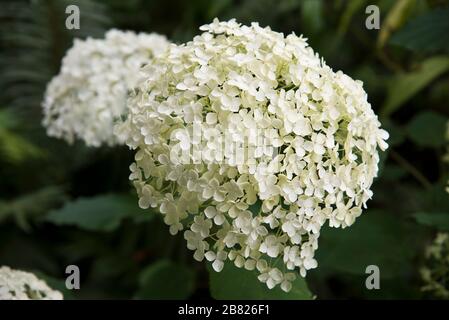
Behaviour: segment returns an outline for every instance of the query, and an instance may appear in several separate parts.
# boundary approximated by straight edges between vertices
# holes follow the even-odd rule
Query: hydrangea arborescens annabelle
[[[44,281],[37,278],[34,274],[22,271],[10,269],[9,267],[4,266],[0,268],[0,300],[62,300],[63,298],[62,294],[58,291],[51,289]]]
[[[126,112],[126,99],[128,90],[136,84],[139,77],[139,68],[150,62],[153,57],[161,53],[167,48],[168,42],[165,37],[155,34],[134,33],[129,31],[125,32],[113,29],[107,32],[104,39],[95,39],[89,38],[85,40],[76,39],[73,46],[67,53],[63,60],[60,73],[52,79],[47,88],[43,102],[44,118],[43,123],[47,128],[48,135],[64,139],[70,143],[77,139],[82,139],[89,146],[97,147],[103,144],[111,145],[122,144],[113,133],[114,121]]]
[[[140,206],[158,208],[173,235],[183,230],[188,249],[194,250],[194,259],[211,261],[214,269],[219,272],[228,258],[237,266],[259,271],[258,278],[270,288],[279,285],[288,292],[297,273],[304,277],[307,270],[318,267],[313,255],[317,247],[321,228],[328,220],[331,227],[347,227],[353,223],[372,194],[370,187],[378,171],[379,158],[377,148],[386,149],[388,134],[383,130],[369,103],[361,82],[355,81],[341,72],[333,72],[308,45],[305,39],[292,34],[286,36],[254,23],[250,26],[239,25],[235,20],[224,22],[215,21],[200,28],[205,32],[184,45],[172,45],[167,53],[145,68],[146,78],[130,99],[130,112],[126,121],[117,127],[117,133],[125,137],[128,145],[137,150],[130,177],[138,192]]]

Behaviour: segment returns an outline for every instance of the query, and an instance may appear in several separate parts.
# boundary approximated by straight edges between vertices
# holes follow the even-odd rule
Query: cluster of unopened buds
[[[237,267],[258,271],[258,279],[271,289],[278,285],[285,291],[289,291],[298,275],[305,277],[308,270],[317,268],[316,253],[321,228],[326,222],[332,227],[344,228],[353,224],[372,195],[371,185],[378,172],[379,149],[386,150],[388,133],[380,128],[380,124],[369,103],[361,82],[352,79],[340,71],[334,72],[308,45],[304,37],[291,34],[286,36],[256,23],[246,26],[232,20],[225,22],[215,21],[200,28],[204,33],[181,45],[170,44],[140,70],[139,80],[129,93],[125,120],[115,126],[115,137],[136,151],[130,177],[137,191],[141,208],[154,208],[162,214],[171,234],[182,232],[195,259],[211,261],[214,270],[220,272],[229,260]]]

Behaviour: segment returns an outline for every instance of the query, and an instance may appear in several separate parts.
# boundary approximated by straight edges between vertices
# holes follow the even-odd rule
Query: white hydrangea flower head
[[[34,274],[18,270],[14,270],[6,266],[0,267],[0,300],[62,300],[63,296],[59,291],[51,289],[44,281],[37,278]]]
[[[128,119],[117,127],[117,132],[136,153],[130,176],[139,195],[139,203],[142,208],[158,208],[173,235],[183,230],[188,249],[194,250],[194,259],[206,258],[218,273],[228,259],[238,267],[257,271],[261,282],[272,288],[278,285],[287,292],[298,273],[305,278],[307,270],[318,267],[314,256],[321,228],[327,221],[331,227],[345,228],[353,224],[372,195],[371,185],[378,172],[378,148],[385,150],[388,133],[380,128],[380,124],[369,103],[361,83],[340,72],[333,72],[308,45],[305,39],[294,34],[286,36],[254,23],[247,27],[233,20],[223,22],[216,21],[201,27],[203,33],[184,45],[171,45],[169,51],[144,68],[145,78],[130,99]]]
[[[97,39],[89,38],[85,40],[75,39],[74,44],[63,59],[60,73],[48,84],[43,103],[44,118],[43,123],[47,128],[47,135],[65,139],[68,143],[73,143],[75,139],[81,139],[89,146],[97,147],[103,144],[111,145],[124,144],[113,135],[113,126],[115,121],[126,112],[126,102],[128,90],[138,82],[140,67],[149,63],[156,56],[162,53],[167,48],[168,42],[165,37],[157,34],[136,33],[129,31],[121,31],[113,29],[107,32],[104,39]]]

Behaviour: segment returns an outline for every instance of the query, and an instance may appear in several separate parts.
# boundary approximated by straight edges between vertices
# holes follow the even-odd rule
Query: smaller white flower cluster
[[[103,144],[111,145],[122,144],[113,133],[113,127],[116,120],[126,112],[126,102],[128,90],[135,85],[139,77],[139,69],[144,65],[150,63],[152,58],[165,51],[168,42],[164,36],[153,34],[136,33],[129,31],[125,32],[113,29],[107,32],[104,39],[95,39],[89,38],[85,40],[76,39],[73,46],[67,53],[62,62],[60,73],[49,83],[44,97],[43,108],[44,116],[43,123],[47,128],[48,135],[64,139],[71,144],[76,139],[82,139],[89,146],[97,147]]]
[[[12,269],[6,266],[0,267],[0,300],[62,300],[63,298],[62,294],[58,291],[51,289],[44,281],[37,278],[34,274],[22,271]]]
[[[369,103],[361,83],[340,72],[333,72],[308,45],[304,38],[291,34],[286,36],[254,23],[250,26],[241,25],[234,20],[223,22],[217,21],[202,27],[203,33],[184,45],[171,45],[169,50],[145,68],[146,78],[130,98],[128,119],[117,128],[117,133],[125,138],[128,145],[137,151],[130,175],[139,195],[139,205],[143,208],[158,208],[173,235],[182,230],[188,246],[197,260],[208,259],[216,271],[221,271],[227,259],[238,267],[258,271],[258,279],[271,289],[278,285],[285,291],[289,291],[298,273],[304,277],[307,271],[318,266],[314,258],[321,227],[327,222],[333,227],[347,227],[353,224],[372,195],[371,185],[378,172],[378,148],[385,150],[388,133],[380,128],[380,124]],[[241,154],[250,155],[244,163],[234,161],[235,150],[231,150],[223,163],[220,139],[228,139],[244,144]],[[189,161],[178,161],[173,152],[194,149]],[[257,142],[260,135],[272,149],[262,148]],[[188,135],[195,131],[204,133],[200,137]],[[201,161],[194,155],[201,152]]]

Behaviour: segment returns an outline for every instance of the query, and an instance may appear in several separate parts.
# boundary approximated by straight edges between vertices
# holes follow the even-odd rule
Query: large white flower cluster
[[[126,113],[126,101],[128,90],[136,84],[139,77],[138,71],[141,66],[149,63],[153,57],[161,53],[167,48],[168,42],[164,36],[153,34],[136,33],[129,31],[125,32],[113,29],[107,32],[104,39],[95,39],[89,38],[85,40],[76,39],[73,46],[67,53],[62,62],[60,73],[52,79],[47,88],[43,104],[44,118],[43,123],[47,128],[48,135],[64,139],[71,143],[76,139],[82,139],[89,146],[93,146],[123,144],[113,135],[113,126],[117,118]]]
[[[63,298],[62,294],[58,291],[51,289],[44,281],[37,278],[34,274],[22,271],[10,269],[9,267],[4,266],[0,268],[0,300],[62,300]]]
[[[234,20],[223,22],[216,21],[202,27],[203,33],[184,45],[171,45],[170,50],[145,68],[146,77],[129,102],[130,113],[126,121],[117,128],[117,132],[136,153],[130,176],[138,192],[140,206],[158,208],[173,235],[182,230],[188,246],[197,260],[208,259],[216,271],[221,271],[227,259],[237,266],[259,271],[258,279],[270,288],[279,285],[288,292],[298,273],[304,277],[307,270],[318,267],[313,255],[317,247],[321,228],[328,220],[331,227],[347,227],[353,223],[372,194],[370,187],[378,171],[379,158],[377,148],[385,149],[388,133],[380,128],[380,124],[369,103],[361,83],[340,72],[333,72],[308,45],[305,39],[292,34],[286,36],[254,23],[249,26],[241,25]]]

